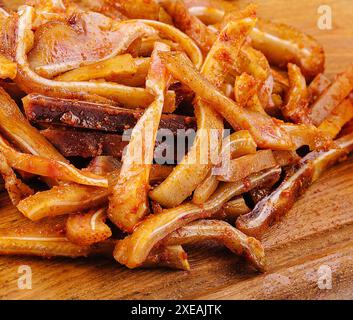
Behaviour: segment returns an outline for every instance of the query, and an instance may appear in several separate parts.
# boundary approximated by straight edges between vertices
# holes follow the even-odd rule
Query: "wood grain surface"
[[[0,257],[0,299],[299,299],[353,299],[353,159],[351,158],[326,172],[320,180],[311,187],[290,212],[266,234],[264,241],[268,264],[267,272],[263,274],[254,273],[243,260],[231,254],[227,250],[212,243],[196,246],[187,247],[192,270],[188,272],[163,269],[145,270],[129,270],[108,259],[46,259],[22,257]],[[353,59],[353,13],[351,0],[324,1],[332,7],[333,19],[333,30],[321,30],[317,27],[318,7],[324,3],[318,0],[298,0],[294,1],[264,0],[259,2],[259,14],[263,17],[291,24],[314,36],[324,45],[327,58],[327,73],[330,77],[346,68]],[[28,223],[10,204],[5,193],[0,198],[0,228],[11,227]],[[17,281],[19,276],[18,269],[22,265],[31,266],[33,278],[32,290],[18,290]],[[318,283],[321,271],[329,268],[332,272],[332,289],[320,289]],[[242,5],[250,1],[237,1]]]

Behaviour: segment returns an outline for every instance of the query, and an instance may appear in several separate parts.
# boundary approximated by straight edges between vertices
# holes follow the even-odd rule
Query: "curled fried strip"
[[[13,79],[16,77],[17,71],[17,67],[16,63],[13,62],[1,54],[0,55],[0,79],[5,79],[10,78],[8,79]]]
[[[351,65],[346,71],[339,75],[338,75],[336,79],[331,85],[317,100],[311,108],[310,117],[314,125],[320,125],[325,118],[331,113],[333,109],[347,97],[353,89],[353,65]]]
[[[201,52],[197,45],[185,34],[176,28],[164,23],[158,21],[148,20],[132,20],[132,22],[137,21],[135,22],[140,22],[149,26],[157,30],[161,35],[166,37],[171,40],[178,43],[185,53],[186,53],[197,69],[200,69],[203,63],[203,57]]]
[[[85,81],[95,79],[109,79],[113,77],[125,76],[135,74],[137,70],[134,60],[130,54],[126,54],[122,55],[116,56],[112,58],[85,66],[80,67],[76,69],[66,72],[60,75],[55,78],[56,81]]]
[[[167,45],[157,42],[152,55],[152,60],[150,69],[145,86],[156,96],[155,100],[149,107],[138,121],[132,131],[131,137],[122,160],[123,164],[117,181],[111,187],[112,193],[110,197],[108,214],[111,221],[121,229],[127,232],[131,232],[136,224],[148,213],[147,193],[149,188],[149,177],[154,154],[154,149],[158,127],[160,122],[165,97],[164,95],[168,84],[169,76],[161,62],[157,52],[164,51],[169,51],[170,49]]]
[[[227,183],[221,186],[202,207],[191,203],[186,203],[174,208],[164,210],[159,214],[155,214],[150,216],[138,225],[133,234],[118,242],[114,251],[114,256],[116,260],[130,268],[135,268],[141,265],[146,259],[149,253],[155,245],[169,234],[193,221],[211,217],[220,210],[225,203],[234,197],[252,189],[257,186],[266,184],[271,179],[273,179],[274,175],[278,176],[281,169],[275,168],[248,178],[245,182]]]
[[[235,128],[240,128],[249,130],[259,147],[283,150],[296,149],[292,141],[290,136],[282,127],[280,121],[265,115],[249,111],[242,108],[233,101],[225,96],[197,72],[183,55],[178,53],[161,53],[160,55],[165,62],[168,69],[174,77],[191,88],[197,94],[210,104],[216,110]]]
[[[109,192],[107,188],[99,188],[73,184],[69,185],[55,186],[49,190],[36,193],[36,194],[23,200],[18,204],[17,209],[26,217],[33,221],[37,221],[45,217],[49,217],[74,213],[98,207],[107,203],[108,201]]]
[[[31,24],[33,13],[33,8],[25,5],[19,13],[17,40],[16,59],[18,66],[18,73],[15,81],[22,89],[28,93],[33,92],[41,93],[49,96],[69,98],[82,98],[86,95],[99,95],[113,100],[131,108],[146,107],[153,101],[153,96],[145,88],[140,88],[130,87],[113,83],[87,82],[69,82],[48,80],[40,76],[31,70],[27,58],[26,53],[30,44],[26,38],[31,31]],[[174,93],[170,92],[166,101],[167,106],[174,105],[175,101],[175,97]],[[144,26],[148,30],[148,26]]]
[[[229,167],[225,169],[227,171],[223,174],[217,175],[217,179],[221,181],[225,181],[230,182],[239,181],[250,175],[263,170],[278,166],[271,150],[261,150],[254,154],[246,155],[236,159],[230,160]]]
[[[256,144],[249,132],[245,130],[241,130],[234,133],[224,139],[222,143],[222,148],[219,157],[217,161],[217,166],[223,165],[225,163],[227,164],[229,160],[248,154],[256,153]],[[193,197],[192,202],[196,204],[201,204],[207,201],[209,198],[218,187],[219,181],[212,168],[206,177],[195,190]]]
[[[260,271],[264,271],[265,263],[265,254],[264,249],[259,241],[254,238],[247,236],[226,222],[217,220],[200,220],[189,224],[175,231],[162,241],[163,244],[170,245],[181,245],[200,242],[207,240],[215,240],[221,243],[234,253],[245,257],[249,262],[253,266]]]
[[[1,131],[18,147],[23,151],[26,152],[61,161],[66,161],[64,157],[40,134],[38,130],[31,126],[16,104],[4,90],[0,86],[0,123]]]
[[[33,194],[33,190],[16,177],[16,175],[12,169],[8,164],[5,157],[0,151],[0,174],[4,181],[4,186],[8,193],[12,203],[16,206],[21,200]]]
[[[182,0],[162,0],[161,2],[164,7],[168,13],[172,16],[174,25],[179,29],[187,34],[191,38],[192,38],[201,49],[205,55],[208,53],[216,39],[216,37],[213,31],[205,26],[197,17],[191,15]]]
[[[108,202],[108,197],[110,193],[109,189],[73,184],[68,184],[66,185],[55,186],[49,190],[40,192],[39,192],[23,200],[18,204],[17,209],[26,217],[33,221],[37,221],[45,217],[50,217],[80,212],[94,208],[98,208],[107,204]],[[154,165],[153,164],[150,176],[150,181],[153,182],[164,180],[169,175],[172,168],[164,166]],[[117,179],[112,174],[109,179]]]
[[[200,95],[194,100],[198,131],[193,146],[168,178],[159,186],[150,192],[150,197],[162,205],[169,208],[178,205],[188,197],[206,177],[212,166],[212,153],[218,154],[221,144],[221,131],[223,128],[223,121],[211,105],[204,101]],[[236,22],[230,22],[221,32],[217,40],[212,47],[201,70],[201,74],[205,76],[209,81],[221,90],[225,91],[226,77],[228,70],[234,69],[234,63],[247,35],[250,31],[255,21],[249,19]],[[227,57],[231,56],[235,59],[221,59],[221,57]]]
[[[97,210],[92,210],[87,213],[70,215],[67,220],[66,225],[66,237],[73,243],[77,244],[81,246],[88,246],[105,240],[109,238],[112,234],[110,229],[105,222],[107,216],[106,213],[107,212],[106,208],[102,208]]]
[[[310,153],[300,161],[298,167],[293,167],[294,173],[290,176],[271,194],[259,202],[251,212],[238,218],[236,224],[237,228],[246,234],[260,238],[270,225],[288,211],[292,207],[294,203],[306,190],[312,183],[316,181],[325,170],[330,166],[334,164],[341,158],[348,154],[353,148],[353,133],[335,141],[337,148],[322,152],[314,151]]]
[[[70,181],[82,184],[108,188],[108,182],[106,178],[77,169],[74,166],[62,161],[55,160],[39,156],[21,153],[12,148],[7,142],[7,141],[0,136],[0,152],[2,152],[10,166],[15,169],[34,174],[59,180]]]
[[[289,90],[287,96],[287,102],[282,108],[283,115],[295,123],[299,123],[310,124],[311,121],[308,118],[309,109],[308,108],[309,100],[308,91],[306,85],[306,81],[300,70],[300,68],[294,64],[289,63],[288,66]]]
[[[353,118],[353,103],[348,99],[346,99],[337,106],[327,118],[323,121],[319,127],[319,129],[325,133],[332,138],[335,138],[339,133],[344,125]]]
[[[31,230],[23,232],[4,230],[0,230],[0,255],[24,255],[46,257],[68,257],[72,258],[94,256],[111,257],[115,243],[113,240],[108,240],[89,246],[82,246],[72,243],[65,237],[57,233],[53,233],[46,235]],[[145,262],[147,267],[169,267],[175,269],[188,270],[189,266],[186,254],[181,246],[169,246],[162,249],[153,250],[147,258]]]

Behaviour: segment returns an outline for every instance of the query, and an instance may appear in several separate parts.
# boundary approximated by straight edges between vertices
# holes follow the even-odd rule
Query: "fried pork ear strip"
[[[245,214],[251,211],[250,209],[245,202],[244,198],[241,196],[237,198],[226,203],[223,207],[224,215],[219,215],[219,217],[223,219],[235,221],[235,217],[236,218],[241,215]]]
[[[221,144],[221,135],[223,127],[223,122],[213,107],[203,100],[200,94],[194,101],[198,132],[192,147],[187,154],[167,179],[150,193],[150,197],[162,205],[169,208],[178,205],[188,197],[206,177],[209,171],[212,167],[212,153],[218,155]],[[247,36],[256,21],[249,19],[235,22],[230,22],[221,32],[217,40],[212,47],[201,70],[201,74],[221,90],[225,91],[226,78],[228,71],[234,68],[234,62]],[[233,56],[233,59],[225,59],[229,56]]]
[[[142,107],[147,107],[153,100],[153,96],[145,88],[140,88],[130,87],[112,83],[88,82],[68,82],[48,80],[38,75],[30,68],[26,54],[29,48],[30,43],[27,35],[31,33],[31,24],[34,11],[32,7],[24,6],[19,14],[16,55],[15,60],[18,65],[18,73],[15,81],[26,93],[36,92],[55,97],[72,98],[82,98],[87,94],[100,96],[111,99],[122,104],[127,107],[133,108]],[[173,106],[175,102],[173,99],[165,99],[166,103],[171,103]],[[143,27],[147,30],[152,29],[147,26]]]
[[[21,200],[33,194],[33,190],[16,177],[16,175],[12,169],[8,164],[5,158],[0,151],[0,174],[4,181],[4,186],[8,193],[12,203],[16,206]]]
[[[111,258],[115,242],[112,240],[108,240],[89,246],[81,246],[71,242],[60,234],[56,233],[45,235],[30,230],[25,232],[10,231],[4,229],[0,231],[0,255],[24,255],[46,257],[67,257],[74,258],[92,256],[106,257]],[[142,267],[147,266],[163,267],[163,266],[175,269],[189,270],[189,265],[187,259],[187,255],[181,246],[168,246],[157,250],[153,250],[146,260]]]
[[[108,213],[109,219],[121,229],[127,232],[132,232],[136,224],[142,220],[149,210],[148,204],[149,177],[154,155],[154,148],[158,129],[161,117],[165,97],[165,93],[170,77],[160,60],[157,52],[164,51],[169,51],[170,49],[166,44],[156,42],[154,52],[153,50],[151,65],[146,82],[146,87],[156,96],[155,100],[144,113],[135,126],[132,131],[130,140],[122,160],[123,164],[117,181],[110,186],[112,193],[109,199],[109,206]]]
[[[4,56],[0,54],[0,79],[5,79],[10,78],[8,79],[13,79],[16,77],[17,71],[17,65],[10,60]]]
[[[194,40],[201,49],[205,56],[209,52],[216,38],[214,31],[206,27],[197,17],[190,15],[183,1],[181,0],[162,0],[161,3],[168,13],[172,16],[174,25],[179,29],[187,34],[190,38]]]
[[[101,242],[111,237],[112,233],[110,229],[105,222],[107,217],[106,212],[107,212],[106,208],[102,208],[97,210],[92,210],[87,213],[82,213],[71,215],[68,217],[66,225],[66,237],[73,243],[77,244],[81,246],[89,246],[95,243]]]
[[[31,126],[16,104],[4,90],[0,86],[0,126],[2,133],[14,143],[18,147],[23,151],[26,152],[61,161],[66,161],[64,157],[40,134],[38,130]]]
[[[36,221],[45,217],[49,217],[61,215],[70,214],[104,206],[108,203],[108,197],[110,193],[109,189],[73,184],[66,184],[68,185],[55,186],[50,190],[39,192],[23,200],[18,204],[17,209],[25,216],[31,220]],[[171,167],[153,165],[150,176],[151,183],[158,182],[165,179],[170,173],[172,169]]]
[[[158,3],[158,1],[154,0],[119,0],[117,1],[113,1],[114,4],[119,10],[122,14],[131,19],[144,19],[155,20],[171,24],[172,23],[172,19]]]
[[[326,89],[330,86],[331,82],[324,74],[320,73],[313,79],[313,80],[309,85],[308,87],[309,105],[311,105],[316,102],[319,97],[324,93]]]
[[[288,119],[296,123],[310,124],[311,122],[308,117],[309,109],[308,110],[309,101],[309,97],[305,79],[301,72],[299,67],[294,64],[289,63],[288,66],[289,89],[286,100],[286,104],[281,108],[284,116]]]
[[[335,138],[339,133],[344,125],[348,122],[353,118],[353,103],[348,99],[346,99],[337,106],[327,118],[323,121],[319,127],[320,130],[324,132],[332,138]]]
[[[156,244],[174,231],[196,220],[201,219],[210,218],[220,210],[225,203],[234,197],[250,190],[260,185],[264,185],[269,181],[280,174],[281,169],[275,168],[255,175],[242,182],[230,183],[223,184],[202,207],[191,203],[186,203],[174,208],[163,210],[162,213],[151,215],[138,225],[133,233],[117,243],[114,252],[114,256],[116,260],[130,268],[135,268],[141,265],[146,259],[149,253]]]
[[[238,218],[236,224],[237,228],[246,234],[260,238],[270,225],[288,211],[293,205],[300,195],[302,195],[311,184],[316,181],[325,170],[353,150],[353,133],[335,141],[337,148],[321,152],[315,151],[310,153],[300,161],[298,168],[294,166],[295,172],[290,176],[270,195],[266,197],[256,205],[252,212]]]
[[[67,72],[60,75],[55,78],[56,81],[85,81],[95,79],[108,79],[117,76],[115,77],[130,75],[137,73],[137,67],[135,64],[134,60],[130,54],[124,54],[112,58],[75,69]]]
[[[353,89],[353,63],[346,71],[339,75],[338,75],[336,79],[325,91],[317,100],[311,108],[311,111],[309,116],[313,123],[318,127],[324,120],[333,110],[336,107],[348,96]]]
[[[310,145],[316,147],[327,144],[327,140],[320,136],[320,131],[313,127],[307,126],[302,127],[284,123],[278,120],[265,115],[243,109],[233,101],[225,96],[195,70],[183,54],[177,53],[160,53],[161,57],[165,62],[168,69],[174,77],[188,86],[220,113],[234,128],[241,128],[249,131],[260,148],[267,148],[275,150],[293,150],[298,148],[303,145]]]
[[[23,100],[24,110],[28,119],[33,122],[45,124],[63,125],[72,127],[122,133],[123,131],[134,127],[143,114],[143,110],[133,110],[112,106],[107,104],[97,103],[67,99],[60,99],[34,94],[29,94]],[[175,134],[178,129],[184,129],[195,128],[195,119],[192,117],[188,117],[172,114],[163,114],[161,118],[160,127],[171,131]]]
[[[203,57],[201,52],[199,48],[192,39],[191,39],[185,34],[176,28],[166,24],[157,21],[151,20],[136,20],[136,21],[147,25],[153,28],[158,31],[160,35],[166,37],[171,40],[179,44],[180,46],[190,59],[196,68],[200,69],[203,64]]]
[[[277,163],[275,159],[271,150],[261,150],[254,154],[245,155],[239,158],[232,160],[230,160],[229,167],[224,169],[227,171],[223,174],[217,176],[217,180],[231,182],[239,181],[250,175],[263,170],[272,168],[277,166]]]
[[[59,180],[75,182],[81,184],[108,188],[108,182],[106,178],[76,169],[74,166],[62,161],[47,158],[39,156],[21,153],[12,148],[5,139],[0,136],[0,152],[2,152],[10,166],[15,169],[34,174]]]
[[[200,221],[193,222],[175,231],[162,241],[163,244],[170,245],[181,245],[200,242],[207,240],[215,240],[221,243],[234,253],[245,257],[249,262],[253,266],[260,271],[264,271],[265,265],[265,254],[264,249],[259,241],[254,238],[247,236],[226,222],[217,220],[198,220]]]
[[[112,58],[127,51],[131,45],[144,36],[149,36],[156,35],[156,31],[141,24],[137,23],[117,22],[103,15],[93,12],[85,12],[74,10],[70,10],[65,14],[60,17],[51,16],[46,23],[46,17],[38,23],[38,19],[40,20],[41,13],[36,7],[35,16],[32,27],[37,30],[34,34],[34,43],[28,55],[30,67],[43,77],[48,78],[52,78],[59,74],[76,68]],[[60,37],[60,41],[55,41]]]
[[[189,271],[190,267],[189,263],[187,259],[187,254],[180,245],[172,245],[174,246],[160,247],[152,250],[147,259],[144,263],[142,267],[150,268],[151,267],[165,267],[173,269]]]
[[[299,66],[306,77],[312,78],[323,71],[325,59],[323,48],[316,40],[292,27],[284,24],[276,23],[261,19],[259,19],[257,24],[251,33],[252,46],[256,49],[264,53],[271,64],[277,65],[284,68],[288,63],[293,62]],[[221,28],[233,16],[239,16],[239,9],[231,2],[225,2],[226,5],[217,1],[216,3],[205,1],[185,1],[190,13],[198,17],[205,22],[212,18],[212,23],[221,22]]]
[[[241,130],[232,134],[223,140],[222,145],[222,149],[220,153],[217,165],[219,166],[231,159],[233,159],[247,154],[251,154],[256,153],[256,144],[249,132],[245,130]],[[219,182],[216,175],[211,168],[206,178],[202,182],[195,190],[193,196],[192,202],[196,204],[202,204],[207,201],[212,194],[217,189]]]

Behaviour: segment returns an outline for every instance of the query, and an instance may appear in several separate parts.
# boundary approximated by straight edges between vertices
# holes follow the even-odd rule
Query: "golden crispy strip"
[[[18,73],[15,81],[26,93],[36,92],[50,96],[72,98],[81,98],[88,94],[102,96],[113,100],[122,104],[126,107],[135,108],[139,107],[146,108],[153,100],[153,96],[145,89],[125,86],[113,83],[87,82],[69,82],[48,80],[40,76],[31,70],[27,58],[26,53],[30,44],[26,36],[31,30],[31,24],[33,13],[33,8],[25,5],[19,14],[18,32],[17,37],[16,61],[18,65]],[[171,91],[165,101],[169,110],[169,106],[175,104],[175,95]],[[146,31],[150,29],[148,26],[145,26]]]
[[[327,118],[323,121],[319,127],[319,129],[325,133],[332,138],[335,138],[339,133],[344,125],[353,118],[353,103],[348,99],[346,99],[337,106]]]
[[[353,89],[353,63],[346,71],[339,75],[338,75],[336,79],[331,85],[316,101],[311,108],[310,118],[315,125],[319,126],[324,120],[332,111],[336,107],[346,98]]]
[[[108,197],[110,193],[109,189],[73,184],[66,184],[68,185],[55,186],[49,190],[45,191],[39,192],[23,200],[18,204],[17,209],[25,216],[31,220],[36,221],[46,217],[50,217],[80,212],[94,208],[98,208],[107,204],[108,202]],[[150,176],[151,183],[163,180],[170,174],[172,167],[153,165]],[[112,175],[110,178],[115,179]]]
[[[12,203],[16,206],[21,200],[33,194],[33,190],[16,177],[16,175],[12,169],[8,164],[6,159],[0,151],[0,174],[4,181],[4,186],[8,193]]]
[[[246,234],[260,238],[270,225],[288,211],[292,207],[294,203],[307,189],[312,183],[316,181],[325,170],[353,150],[353,133],[335,141],[337,148],[322,152],[315,151],[310,153],[300,161],[299,166],[293,168],[294,173],[285,180],[273,193],[266,197],[256,205],[252,212],[238,218],[236,224],[237,228]]]
[[[217,220],[200,220],[191,223],[175,231],[162,241],[163,244],[170,245],[182,245],[192,243],[196,243],[209,240],[215,240],[226,246],[229,250],[238,255],[244,256],[250,264],[260,271],[264,271],[265,265],[265,254],[264,249],[259,241],[254,238],[247,236],[226,222]]]
[[[125,16],[131,19],[137,18],[140,19],[144,19],[155,20],[171,24],[172,22],[171,18],[160,5],[157,0],[119,0],[115,1],[112,1],[115,6],[118,7],[119,11]]]
[[[1,54],[0,55],[0,79],[5,79],[10,78],[8,79],[13,79],[16,77],[17,71],[17,67],[16,63],[13,62]]]
[[[247,130],[241,130],[231,134],[228,138],[224,139],[224,141],[220,158],[227,156],[228,155],[232,159],[248,154],[252,154],[256,153],[257,146],[253,138]]]
[[[171,40],[179,44],[182,49],[186,53],[197,69],[200,69],[203,64],[203,58],[202,54],[200,50],[193,40],[191,39],[185,34],[176,28],[166,24],[157,21],[149,20],[135,20],[151,27],[152,27],[160,33],[160,35],[166,37]]]
[[[299,162],[300,158],[296,152],[294,151],[284,151],[282,150],[278,151],[276,150],[272,152],[275,160],[278,165],[282,167],[295,164]]]
[[[221,131],[223,128],[223,121],[212,107],[198,96],[195,100],[195,113],[197,120],[198,131],[193,146],[168,178],[159,186],[150,192],[150,197],[162,205],[169,208],[178,205],[184,201],[206,177],[212,166],[212,152],[218,154],[221,143]],[[229,62],[225,57],[232,55],[235,60],[245,40],[246,36],[255,22],[250,19],[229,23],[222,31],[210,51],[201,70],[201,74],[205,76],[208,80],[219,88],[225,90],[226,76],[227,71],[233,68],[234,64],[232,58]]]
[[[266,114],[258,95],[257,90],[258,92],[258,83],[255,78],[250,75],[246,73],[242,73],[241,75],[236,77],[234,88],[235,98],[236,102],[240,105],[254,112],[263,113],[261,114]]]
[[[245,155],[241,157],[236,159],[230,160],[229,166],[224,174],[217,175],[217,179],[221,181],[232,182],[239,181],[250,175],[261,171],[267,169],[272,168],[277,166],[277,163],[275,159],[271,150],[261,150],[254,154]]]
[[[192,202],[196,204],[202,205],[203,203],[207,201],[210,197],[216,190],[219,184],[219,181],[216,176],[212,174],[212,170],[210,170],[207,176],[195,190],[193,194]]]
[[[15,169],[34,174],[59,180],[75,182],[81,184],[108,188],[108,182],[106,178],[77,169],[74,166],[62,161],[55,160],[39,156],[21,153],[12,148],[5,139],[0,136],[0,152],[2,152],[10,166]]]
[[[290,63],[288,66],[289,90],[287,95],[286,104],[282,108],[282,112],[285,117],[290,120],[296,123],[310,124],[311,121],[308,118],[309,109],[308,108],[309,101],[309,97],[305,79],[300,70],[298,66]]]
[[[292,27],[284,24],[270,22],[265,20],[259,19],[257,24],[251,33],[252,45],[257,49],[263,52],[271,63],[284,68],[288,63],[293,62],[300,66],[305,76],[312,77],[323,71],[325,59],[323,48],[316,40]],[[185,2],[190,12],[204,21],[211,20],[213,24],[223,21],[223,23],[227,23],[227,16],[239,16],[239,10],[234,3],[225,1],[218,1],[214,2],[206,1],[194,1],[186,0]]]
[[[135,60],[134,58],[134,63],[136,70],[137,71],[133,74],[113,74],[108,77],[107,78],[108,81],[112,81],[121,84],[134,87],[143,86],[145,83],[148,71],[150,66],[150,62],[151,62],[150,58],[136,58]]]
[[[252,44],[254,48],[259,50],[265,54],[270,63],[277,65],[284,68],[289,62],[293,62],[299,66],[306,77],[311,78],[323,71],[324,67],[325,59],[323,47],[313,38],[288,25],[277,23],[259,19],[257,24],[251,34]]]
[[[222,149],[219,157],[218,164],[220,165],[229,160],[235,158],[248,154],[256,153],[256,144],[249,132],[245,130],[241,130],[232,134],[223,140],[222,145]],[[219,183],[219,181],[216,176],[211,169],[206,177],[195,190],[193,196],[192,202],[196,204],[202,204],[207,201],[217,188]]]
[[[24,255],[46,257],[67,257],[74,258],[92,256],[101,256],[111,258],[115,242],[112,240],[108,240],[89,246],[82,246],[72,243],[65,237],[59,234],[55,233],[44,235],[39,232],[34,232],[30,230],[25,232],[11,231],[2,229],[0,232],[0,255]],[[142,267],[167,267],[175,269],[189,270],[189,265],[187,259],[187,255],[181,246],[169,246],[159,249],[153,250],[146,260]]]
[[[135,268],[141,265],[146,259],[149,253],[156,244],[174,231],[196,220],[201,219],[208,218],[219,211],[225,203],[234,197],[252,189],[257,186],[266,184],[269,180],[273,179],[274,175],[278,176],[281,169],[275,168],[248,178],[245,182],[227,183],[222,185],[202,207],[191,203],[186,203],[174,208],[165,210],[161,213],[152,215],[139,224],[133,233],[117,243],[114,252],[114,257],[116,260],[130,268]]]
[[[135,64],[134,60],[130,54],[125,54],[123,55],[119,55],[109,59],[101,61],[66,72],[56,77],[54,80],[59,81],[85,81],[95,79],[110,79],[113,77],[125,76],[135,74],[137,71],[137,67]]]
[[[309,105],[310,105],[316,102],[317,100],[331,84],[331,82],[323,73],[319,73],[308,86],[308,94],[310,101],[309,100]]]
[[[144,113],[135,126],[132,131],[130,141],[123,156],[122,162],[123,162],[118,180],[110,186],[112,192],[109,201],[109,206],[108,213],[109,219],[121,229],[127,232],[132,232],[134,227],[149,212],[148,203],[149,177],[154,155],[154,150],[157,132],[159,125],[163,108],[165,96],[165,91],[168,85],[169,75],[162,64],[158,54],[161,51],[169,51],[170,49],[167,45],[157,42],[153,51],[151,65],[146,82],[146,88],[155,94],[155,100]]]
[[[237,198],[228,202],[223,206],[223,210],[225,214],[225,218],[228,220],[234,220],[239,216],[247,213],[251,211],[250,209],[245,202],[244,198],[241,196]]]
[[[104,205],[108,202],[109,190],[106,188],[99,188],[73,184],[67,185],[55,186],[49,190],[36,193],[36,194],[23,200],[18,204],[17,209],[26,217],[33,221],[39,220],[45,217],[49,217],[74,213],[98,207]]]
[[[197,17],[191,15],[182,0],[162,0],[161,3],[168,13],[172,16],[174,25],[179,29],[184,32],[192,39],[193,39],[200,48],[205,56],[207,55],[216,39],[216,37],[213,31],[205,26]]]
[[[197,94],[210,104],[214,108],[235,128],[240,128],[249,130],[259,147],[272,149],[287,150],[295,149],[300,146],[295,146],[290,136],[282,127],[282,122],[265,115],[249,111],[242,108],[233,101],[225,96],[195,70],[183,54],[177,53],[161,53],[160,55],[165,62],[168,69],[174,77],[191,88]]]
[[[23,151],[26,152],[61,161],[66,161],[64,157],[40,134],[38,130],[31,126],[16,104],[4,90],[0,86],[0,102],[1,106],[0,111],[0,123],[1,131],[18,147]]]
[[[69,216],[66,223],[66,237],[73,243],[77,244],[81,246],[89,246],[95,243],[101,242],[109,238],[112,234],[111,230],[105,222],[107,215],[107,208],[102,208],[97,210],[92,210],[86,213],[80,213]]]

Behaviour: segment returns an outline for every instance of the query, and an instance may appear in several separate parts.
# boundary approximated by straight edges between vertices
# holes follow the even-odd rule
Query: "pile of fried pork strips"
[[[77,257],[90,256],[107,256],[130,268],[161,266],[184,270],[190,269],[185,248],[210,240],[224,246],[236,255],[242,256],[253,269],[265,271],[265,253],[260,239],[270,226],[289,210],[310,185],[330,166],[346,158],[353,149],[353,65],[331,80],[324,75],[325,56],[322,46],[313,38],[289,26],[264,20],[257,16],[255,4],[240,8],[235,2],[219,0],[53,0],[11,1],[1,1],[0,68],[0,155],[1,190],[6,190],[12,203],[33,227],[0,228],[0,254]]]

